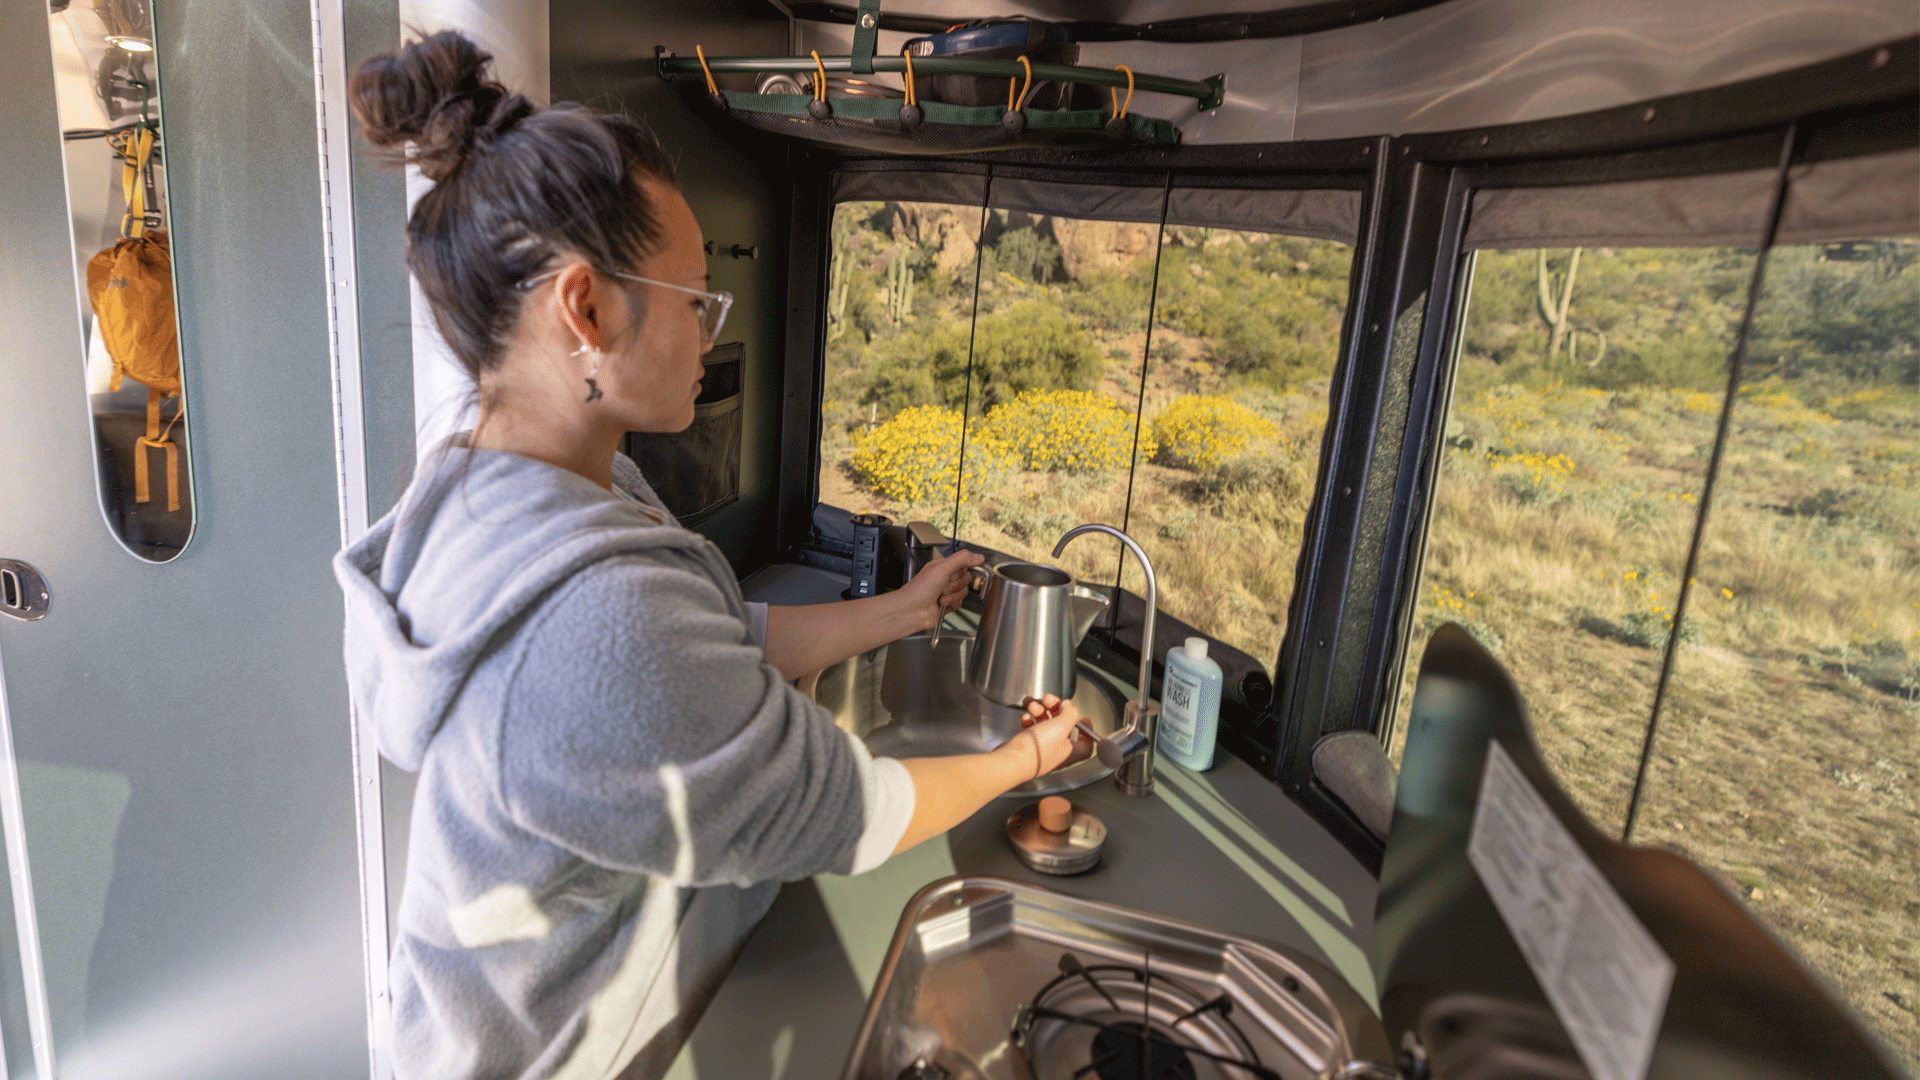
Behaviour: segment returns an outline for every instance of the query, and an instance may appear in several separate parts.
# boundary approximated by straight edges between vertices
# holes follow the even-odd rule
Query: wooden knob
[[[1052,833],[1065,833],[1070,827],[1073,819],[1074,809],[1072,804],[1068,799],[1057,795],[1043,798],[1038,805],[1038,819],[1042,829]]]

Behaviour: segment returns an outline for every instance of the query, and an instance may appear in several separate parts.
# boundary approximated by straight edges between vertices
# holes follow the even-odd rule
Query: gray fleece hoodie
[[[427,460],[399,506],[334,561],[347,601],[346,658],[353,703],[389,761],[419,774],[391,973],[394,1064],[400,1078],[557,1078],[659,1075],[667,1066],[782,881],[851,867],[875,768],[862,749],[766,662],[729,565],[709,541],[676,525],[624,458],[617,465],[638,499],[621,498],[577,475],[515,454],[466,450],[458,437]]]

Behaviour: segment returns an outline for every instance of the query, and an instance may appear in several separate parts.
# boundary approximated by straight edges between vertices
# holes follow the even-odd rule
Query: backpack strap
[[[156,388],[149,388],[146,435],[136,441],[135,464],[135,503],[151,502],[149,467],[147,450],[152,449],[165,450],[167,459],[167,510],[171,512],[180,510],[179,489],[179,446],[170,439],[171,427],[178,421],[181,410],[176,409],[174,417],[167,422],[164,430],[160,423],[160,404],[165,395]]]
[[[122,143],[122,155],[124,162],[122,187],[126,211],[121,232],[123,238],[136,239],[143,237],[146,228],[145,205],[145,180],[153,143],[153,131],[143,124],[131,131]]]

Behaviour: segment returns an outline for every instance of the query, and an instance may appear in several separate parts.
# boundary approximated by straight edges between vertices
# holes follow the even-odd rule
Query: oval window
[[[82,318],[78,345],[92,421],[98,489],[104,516],[119,543],[138,558],[161,563],[180,555],[193,533],[195,517],[172,268],[162,134],[151,11],[145,2],[89,6],[56,4],[49,27]]]

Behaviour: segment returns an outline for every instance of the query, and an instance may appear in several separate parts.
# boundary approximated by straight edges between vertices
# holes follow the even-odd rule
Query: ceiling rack
[[[1027,78],[1027,66],[1017,60],[952,57],[915,57],[911,64],[916,75],[961,75],[981,77]],[[1202,112],[1218,107],[1224,100],[1225,75],[1215,75],[1200,81],[1147,74],[1134,74],[1131,80],[1136,91],[1168,94],[1196,99]],[[715,74],[813,73],[817,64],[813,57],[707,57],[706,66]],[[1119,70],[1047,63],[1031,63],[1031,80],[1054,81],[1126,89],[1130,77]],[[657,73],[662,76],[703,74],[700,59],[661,52],[656,57]],[[875,72],[905,73],[908,64],[901,57],[872,56],[869,67]],[[817,62],[826,72],[842,73],[855,71],[853,56],[821,56]]]

